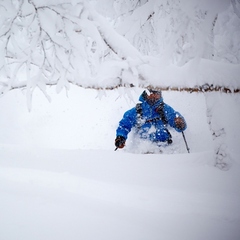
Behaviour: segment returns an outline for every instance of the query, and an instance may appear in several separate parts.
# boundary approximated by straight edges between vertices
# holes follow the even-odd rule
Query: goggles
[[[161,95],[161,91],[159,90],[154,90],[150,89],[149,91],[148,89],[146,90],[145,91],[149,97],[151,94],[156,94]]]

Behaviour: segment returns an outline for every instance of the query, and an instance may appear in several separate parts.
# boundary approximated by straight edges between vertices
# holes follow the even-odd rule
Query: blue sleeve
[[[172,127],[178,132],[182,132],[182,131],[186,130],[187,126],[186,122],[184,118],[180,113],[176,111],[171,107],[165,103],[164,108],[165,115],[168,121],[168,124]],[[181,117],[183,120],[185,124],[185,128],[180,130],[180,129],[177,128],[175,124],[175,121],[174,121],[176,117]]]
[[[132,128],[136,123],[137,116],[136,109],[137,108],[133,108],[125,112],[125,113],[122,119],[119,123],[119,125],[116,131],[116,135],[124,137],[126,140],[128,134],[131,130]]]

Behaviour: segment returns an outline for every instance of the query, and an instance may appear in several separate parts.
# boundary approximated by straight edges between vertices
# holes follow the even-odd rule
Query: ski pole
[[[115,151],[119,148],[117,146],[114,151]]]
[[[183,138],[185,142],[185,143],[188,153],[190,153],[190,150],[187,143],[183,130],[182,132]]]

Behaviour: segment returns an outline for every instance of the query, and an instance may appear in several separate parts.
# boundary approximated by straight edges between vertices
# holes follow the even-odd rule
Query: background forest
[[[44,1],[28,0],[1,1],[0,14],[1,12],[0,46],[1,58],[0,67],[2,95],[11,89],[26,87],[28,98],[31,98],[32,92],[36,87],[40,88],[47,97],[46,85],[56,85],[58,93],[64,88],[69,89],[70,83],[85,87],[106,88],[112,88],[118,86],[145,86],[152,85],[164,88],[202,88],[201,83],[206,84],[205,89],[211,86],[218,89],[222,87],[238,89],[240,45],[239,46],[240,32],[239,25],[240,19],[239,0],[214,0],[209,3],[208,1],[166,0],[158,1],[154,0],[110,1],[101,0],[97,1],[57,0]],[[187,78],[190,72],[192,79]]]

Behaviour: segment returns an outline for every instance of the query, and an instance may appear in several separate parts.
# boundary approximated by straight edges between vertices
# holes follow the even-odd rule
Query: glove
[[[184,129],[186,125],[184,119],[180,117],[177,117],[173,120],[175,121],[175,125],[177,129],[182,130]]]
[[[126,139],[125,138],[121,136],[117,136],[115,140],[115,146],[118,148],[123,148],[125,145]]]

